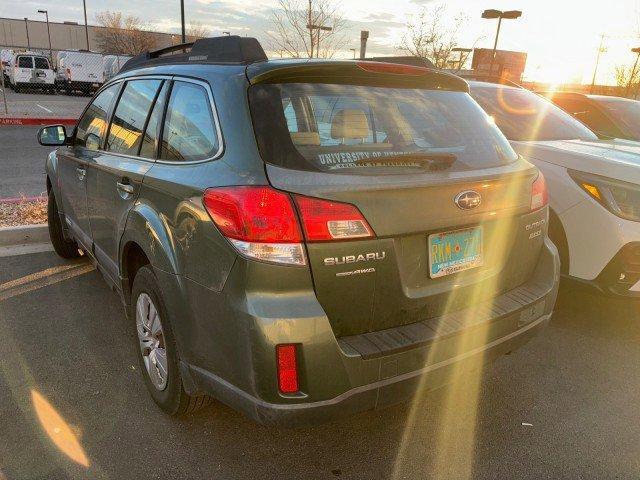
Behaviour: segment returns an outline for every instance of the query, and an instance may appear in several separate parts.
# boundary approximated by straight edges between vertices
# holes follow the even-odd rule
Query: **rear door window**
[[[34,62],[36,70],[37,69],[48,69],[50,68],[48,59],[44,57],[34,57]]]
[[[170,82],[165,82],[160,93],[159,93],[157,97],[143,136],[142,143],[139,155],[146,158],[155,158],[156,146],[158,138],[160,122],[163,114],[166,101],[166,96]]]
[[[114,113],[109,130],[109,133],[105,149],[111,152],[132,155],[137,155],[142,139],[142,133],[145,127],[146,121],[157,93],[162,81],[155,79],[150,80],[135,80],[127,82]]]
[[[18,67],[21,68],[29,68],[29,69],[33,68],[33,57],[22,56],[18,58]]]
[[[166,114],[159,158],[170,161],[197,161],[213,157],[217,153],[219,146],[211,105],[207,91],[200,85],[188,82],[175,81],[172,88]]]
[[[357,168],[375,168],[377,172],[396,173],[408,168],[465,170],[497,166],[514,161],[517,157],[508,142],[478,105],[465,92],[323,84],[256,85],[250,88],[250,104],[254,128],[262,157],[267,162],[288,168],[317,171],[334,171]]]

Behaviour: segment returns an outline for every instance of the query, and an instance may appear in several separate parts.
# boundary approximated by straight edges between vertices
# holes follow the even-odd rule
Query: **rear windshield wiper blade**
[[[416,164],[421,166],[425,166],[432,170],[443,170],[449,168],[457,159],[457,155],[447,152],[418,152],[396,155],[371,158],[363,158],[356,161],[354,165],[360,165],[401,166],[404,164]]]

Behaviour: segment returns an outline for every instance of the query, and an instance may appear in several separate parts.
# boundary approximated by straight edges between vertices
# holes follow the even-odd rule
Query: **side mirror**
[[[61,125],[52,125],[50,126],[46,126],[40,129],[37,136],[39,144],[45,146],[61,146],[66,145],[68,142],[65,126]]]

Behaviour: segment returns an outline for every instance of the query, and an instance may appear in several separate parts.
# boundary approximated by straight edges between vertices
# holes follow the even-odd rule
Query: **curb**
[[[7,126],[34,125],[53,125],[57,124],[70,125],[72,126],[76,124],[78,120],[77,118],[66,118],[56,117],[44,118],[22,117],[0,117],[0,126],[4,125]]]
[[[25,202],[46,201],[46,196],[42,195],[40,196],[17,197],[4,198],[0,198],[0,204],[16,204]]]
[[[49,241],[48,224],[38,224],[36,225],[27,225],[15,227],[0,227],[0,247],[10,247],[29,244],[45,243]]]

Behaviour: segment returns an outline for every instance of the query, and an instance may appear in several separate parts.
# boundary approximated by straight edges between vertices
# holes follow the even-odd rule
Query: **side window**
[[[186,82],[176,81],[173,86],[170,97],[166,115],[161,146],[160,158],[164,160],[177,161],[192,161],[205,159],[213,156],[218,149],[219,145],[209,99],[207,92],[202,86]]]
[[[169,85],[169,82],[165,82],[156,100],[144,134],[142,140],[142,144],[140,152],[140,157],[155,158],[155,150],[156,142],[158,138],[159,128],[166,102],[166,97]]]
[[[18,58],[18,67],[21,68],[33,68],[33,58],[31,57],[22,56]]]
[[[120,85],[114,84],[101,92],[93,101],[80,120],[77,127],[75,139],[75,145],[87,148],[93,150],[99,149],[106,130],[107,116],[111,105]]]
[[[603,112],[589,102],[581,99],[562,99],[557,101],[558,105],[577,119],[584,123],[588,127],[595,132],[606,135],[616,136],[620,136],[620,132],[612,123]]]
[[[43,57],[34,57],[35,68],[38,69],[48,69],[50,68],[49,63],[47,58]]]
[[[134,80],[126,83],[124,90],[120,97],[112,119],[105,148],[106,151],[131,155],[137,155],[139,147],[142,141],[142,133],[152,105],[162,80]]]

